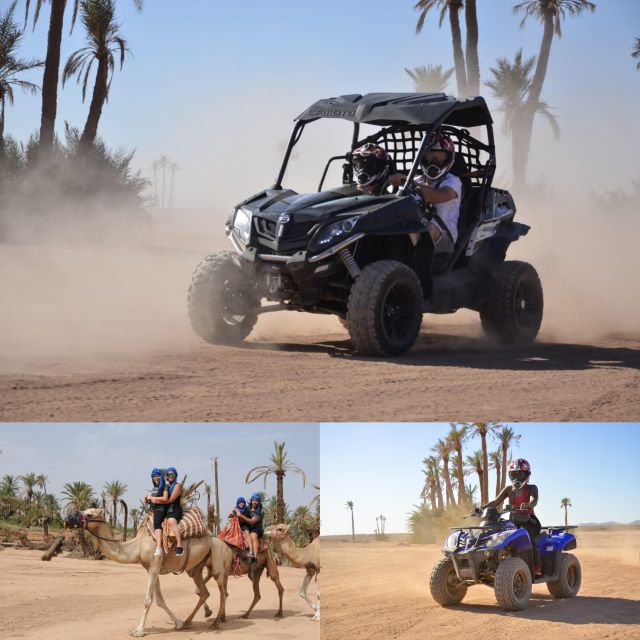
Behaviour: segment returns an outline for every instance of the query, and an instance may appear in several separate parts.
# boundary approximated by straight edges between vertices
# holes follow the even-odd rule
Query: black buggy
[[[247,337],[261,312],[288,310],[337,315],[343,321],[358,352],[367,355],[399,355],[410,349],[418,335],[423,313],[447,314],[465,307],[479,312],[484,332],[503,343],[527,343],[535,339],[542,321],[543,293],[537,273],[529,263],[504,260],[510,243],[527,233],[530,227],[514,221],[516,207],[509,192],[491,186],[495,170],[495,150],[491,116],[483,97],[461,100],[442,94],[380,93],[321,99],[302,113],[296,120],[275,185],[239,203],[226,222],[226,232],[235,251],[209,254],[196,268],[188,291],[189,318],[196,333],[210,343],[235,344]],[[369,141],[382,146],[392,158],[394,172],[407,174],[405,187],[378,196],[362,194],[355,186],[350,153],[328,159],[317,192],[301,194],[281,186],[289,159],[306,126],[322,118],[343,119],[353,123],[351,150]],[[435,130],[448,134],[455,143],[455,160],[451,170],[462,182],[458,237],[453,254],[436,254],[426,226],[433,210],[419,200],[413,181],[419,175],[421,158],[429,146],[430,134]],[[322,189],[329,167],[333,161],[342,161],[342,186]],[[486,142],[470,135],[470,127],[484,127]],[[360,125],[374,125],[374,134],[361,138]]]

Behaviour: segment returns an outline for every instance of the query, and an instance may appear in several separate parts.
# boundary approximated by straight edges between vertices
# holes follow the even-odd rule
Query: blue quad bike
[[[528,605],[533,584],[545,583],[551,595],[555,598],[573,597],[578,593],[581,583],[581,567],[578,558],[567,552],[576,548],[576,537],[569,531],[576,527],[560,526],[544,527],[534,542],[537,546],[542,572],[539,577],[534,574],[532,542],[527,531],[499,516],[514,510],[508,507],[501,512],[493,508],[478,510],[466,517],[482,517],[479,525],[455,528],[445,541],[443,552],[445,556],[433,568],[430,579],[430,592],[435,601],[442,606],[458,605],[464,598],[470,585],[481,584],[493,587],[498,604],[504,611],[515,611],[525,609]]]

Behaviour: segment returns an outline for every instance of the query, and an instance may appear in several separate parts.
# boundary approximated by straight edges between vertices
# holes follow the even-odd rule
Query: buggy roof
[[[321,118],[339,118],[354,122],[385,126],[401,124],[416,125],[446,124],[467,127],[487,125],[493,123],[485,100],[481,97],[475,97],[460,99],[440,93],[370,93],[365,95],[353,94],[318,100],[295,119],[306,123]]]

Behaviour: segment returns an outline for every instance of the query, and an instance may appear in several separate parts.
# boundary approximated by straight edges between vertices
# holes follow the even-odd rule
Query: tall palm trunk
[[[107,95],[108,79],[108,52],[104,51],[99,57],[97,73],[91,103],[87,120],[82,134],[80,140],[80,146],[86,149],[92,146],[97,135],[98,124],[100,119],[104,103]]]
[[[4,163],[5,153],[4,126],[5,124],[5,100],[4,95],[0,102],[0,166]]]
[[[495,495],[496,497],[499,493],[501,489],[501,470],[500,466],[496,466],[496,482]]]
[[[67,0],[51,0],[51,8],[46,56],[42,86],[42,103],[40,137],[39,145],[40,149],[46,152],[50,151],[53,145],[54,129],[57,111],[57,96],[64,14]]]
[[[466,497],[464,483],[464,471],[463,467],[462,446],[456,447],[457,455],[457,462],[458,484],[458,505],[462,505],[466,501]]]
[[[355,542],[355,531],[354,518],[353,507],[350,508],[351,513],[352,533],[352,542]]]
[[[453,0],[449,6],[449,16],[452,39],[454,63],[459,98],[467,96],[467,79],[465,65],[465,59],[461,41],[461,32],[459,18],[459,12],[462,7],[462,0]]]
[[[434,476],[435,486],[437,501],[437,507],[438,511],[442,511],[444,508],[442,488],[439,475],[439,471],[437,465],[434,465]]]
[[[481,497],[481,504],[485,504],[488,500],[488,472],[489,470],[488,461],[487,444],[486,439],[487,433],[481,433],[482,465],[483,472],[480,485]]]
[[[115,496],[112,500],[113,506],[112,516],[111,520],[111,524],[114,529],[116,528],[117,518],[117,499]]]
[[[565,505],[563,505],[565,513],[564,524],[566,526],[568,526],[568,511],[566,503]]]
[[[283,485],[284,473],[280,472],[276,474],[277,484],[277,494],[276,517],[276,524],[284,523],[284,504]]]
[[[554,30],[552,13],[547,13],[544,18],[544,26],[540,49],[534,74],[524,107],[521,118],[518,118],[519,122],[514,120],[514,185],[518,188],[524,188],[526,184],[526,172],[531,143],[534,119],[541,94],[547,70]]]
[[[466,43],[465,54],[466,54],[467,86],[468,95],[475,96],[480,94],[480,73],[478,51],[478,45],[479,35],[476,8],[476,0],[465,0]]]
[[[456,507],[456,502],[454,496],[449,469],[449,456],[444,454],[442,458],[443,462],[444,478],[446,491],[447,501],[447,506],[452,505],[450,506]]]
[[[502,477],[501,482],[501,490],[506,485],[507,473],[507,465],[508,451],[508,447],[504,446],[502,448],[502,469],[501,473]]]

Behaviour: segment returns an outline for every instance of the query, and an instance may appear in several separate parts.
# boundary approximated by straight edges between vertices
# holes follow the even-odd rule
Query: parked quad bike
[[[541,533],[533,543],[537,545],[542,572],[540,576],[534,573],[532,542],[527,531],[500,516],[512,510],[508,508],[501,512],[490,508],[483,511],[480,524],[476,526],[458,527],[447,537],[443,549],[444,557],[434,565],[430,578],[430,592],[435,601],[442,606],[460,605],[470,585],[483,584],[493,588],[499,606],[506,611],[522,610],[528,606],[533,584],[546,583],[549,593],[555,598],[566,598],[576,596],[581,586],[581,566],[577,557],[567,552],[576,548],[576,537],[569,531],[576,527],[564,526],[543,527]],[[478,513],[472,513],[469,517],[476,517]]]
[[[448,314],[463,308],[478,311],[485,334],[503,343],[529,343],[536,338],[543,316],[543,292],[536,270],[526,262],[505,260],[508,245],[527,233],[530,227],[514,221],[516,207],[509,192],[491,186],[496,166],[492,119],[483,97],[461,100],[441,94],[401,94],[377,93],[320,100],[298,116],[275,184],[236,205],[226,223],[226,232],[234,251],[209,254],[196,268],[189,287],[188,308],[193,330],[206,341],[218,344],[237,344],[248,336],[261,313],[283,310],[336,315],[346,325],[356,351],[367,356],[395,356],[408,352],[417,338],[424,313]],[[370,141],[384,147],[392,159],[393,171],[407,175],[405,185],[396,192],[377,196],[361,193],[354,184],[351,152],[328,159],[317,192],[302,194],[282,186],[289,158],[305,127],[314,121],[329,118],[351,122],[350,150]],[[452,171],[462,182],[458,236],[453,254],[437,254],[426,227],[434,211],[420,199],[414,182],[434,131],[445,133],[453,139],[456,153]],[[322,189],[331,162],[342,161],[342,186]],[[487,143],[472,136],[466,127],[485,127]],[[376,133],[360,138],[360,124],[375,125]]]

